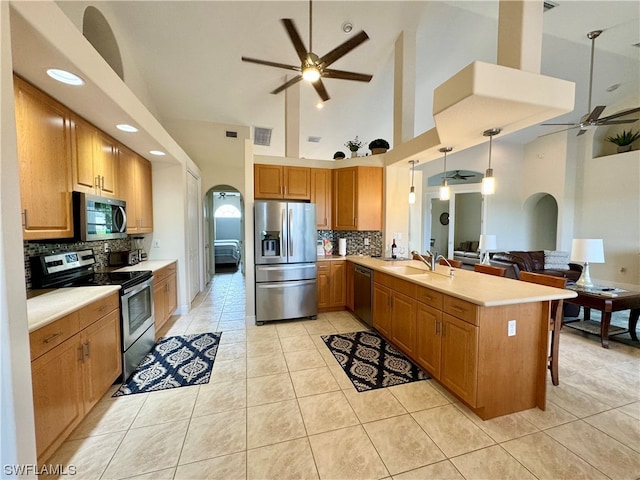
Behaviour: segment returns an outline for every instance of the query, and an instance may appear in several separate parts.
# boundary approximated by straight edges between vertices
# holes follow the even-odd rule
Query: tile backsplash
[[[30,289],[32,285],[31,278],[30,257],[62,252],[82,250],[92,248],[96,259],[95,269],[99,269],[108,266],[108,255],[104,250],[104,243],[109,244],[109,250],[114,251],[131,250],[131,241],[129,237],[127,238],[104,241],[84,242],[56,243],[51,241],[47,242],[27,241],[23,241],[23,247],[25,263],[25,276],[26,288]]]
[[[333,253],[338,255],[338,240],[342,238],[346,239],[347,255],[383,255],[383,251],[382,232],[378,231],[346,231],[318,230],[317,237],[318,240],[330,239],[333,245]],[[369,238],[369,245],[365,247],[365,238]]]

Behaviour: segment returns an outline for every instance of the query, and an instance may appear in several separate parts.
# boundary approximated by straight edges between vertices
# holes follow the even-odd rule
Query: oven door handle
[[[124,290],[122,294],[123,297],[127,297],[132,296],[147,288],[151,288],[153,285],[153,276],[142,283],[132,286]]]

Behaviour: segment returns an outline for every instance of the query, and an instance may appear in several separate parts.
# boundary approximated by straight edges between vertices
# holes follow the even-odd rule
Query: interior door
[[[194,176],[192,172],[187,171],[187,192],[188,198],[187,202],[188,220],[188,242],[189,286],[189,301],[193,300],[200,290],[200,243],[199,192],[199,179]]]

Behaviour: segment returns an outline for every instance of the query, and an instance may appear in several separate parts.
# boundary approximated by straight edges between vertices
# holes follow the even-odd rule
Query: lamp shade
[[[571,253],[571,261],[586,263],[604,263],[604,258],[603,239],[573,239]]]
[[[479,249],[484,251],[485,250],[495,250],[497,247],[496,235],[491,235],[481,234],[479,241]]]

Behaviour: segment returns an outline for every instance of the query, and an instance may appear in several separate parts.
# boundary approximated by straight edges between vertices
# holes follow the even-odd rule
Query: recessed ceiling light
[[[52,78],[60,82],[71,85],[77,86],[82,85],[85,83],[83,79],[76,75],[70,72],[64,70],[58,69],[48,69],[47,74]]]
[[[157,150],[150,150],[150,154],[158,156],[164,156],[165,154],[165,152]]]
[[[133,133],[137,132],[138,130],[137,128],[131,125],[127,124],[119,124],[115,127],[122,131]]]

